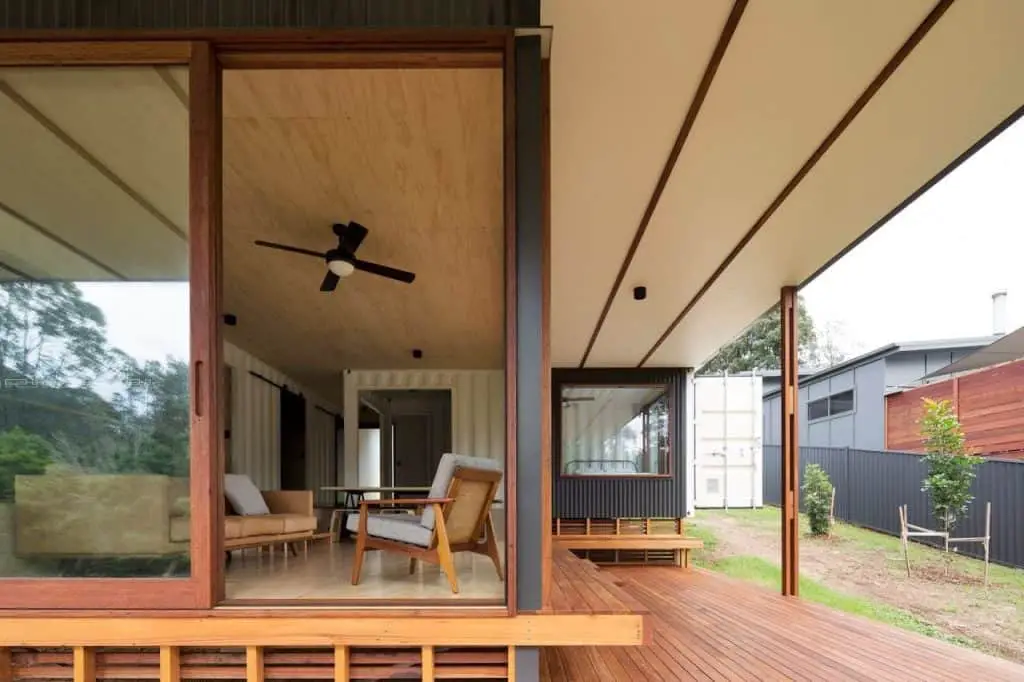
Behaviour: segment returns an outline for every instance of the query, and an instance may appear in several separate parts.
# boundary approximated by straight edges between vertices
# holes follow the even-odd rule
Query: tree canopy
[[[86,300],[79,286],[69,282],[11,282],[0,285],[0,500],[13,494],[13,477],[18,474],[36,474],[55,469],[92,473],[151,473],[184,476],[188,474],[188,365],[182,358],[140,362],[108,343],[106,325],[101,309]]]
[[[780,306],[776,306],[758,318],[747,330],[731,343],[725,346],[701,368],[700,373],[709,374],[758,370],[779,369],[782,343]],[[803,297],[798,297],[798,344],[799,360],[801,365],[815,365],[818,360],[818,334],[813,320],[806,307]]]

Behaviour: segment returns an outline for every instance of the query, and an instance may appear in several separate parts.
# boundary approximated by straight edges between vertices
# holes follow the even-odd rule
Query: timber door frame
[[[514,28],[486,29],[322,30],[267,29],[242,31],[220,29],[177,31],[130,30],[92,31],[56,30],[0,32],[0,66],[87,66],[180,65],[190,68],[189,125],[190,388],[191,428],[190,439],[191,573],[189,578],[0,578],[0,609],[37,610],[60,609],[62,614],[85,614],[98,610],[141,616],[181,609],[208,610],[224,601],[223,542],[224,415],[221,400],[223,387],[222,304],[222,130],[221,73],[229,68],[502,68],[505,80],[503,118],[506,343],[506,491],[506,605],[489,613],[516,614],[516,316],[517,296],[516,285]],[[387,612],[394,615],[423,615],[424,606],[405,600]],[[457,603],[437,611],[444,616],[480,617],[481,609],[460,609]],[[381,613],[344,610],[350,616]]]

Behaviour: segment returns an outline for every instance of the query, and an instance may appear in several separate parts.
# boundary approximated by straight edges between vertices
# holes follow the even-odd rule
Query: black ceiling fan
[[[415,278],[414,273],[358,259],[354,254],[368,233],[367,228],[355,222],[349,224],[337,223],[333,225],[333,231],[339,240],[337,246],[325,252],[320,252],[293,246],[258,240],[253,243],[260,246],[312,256],[323,259],[326,263],[328,270],[320,286],[320,290],[326,292],[334,291],[341,278],[350,275],[357,270],[411,284]]]

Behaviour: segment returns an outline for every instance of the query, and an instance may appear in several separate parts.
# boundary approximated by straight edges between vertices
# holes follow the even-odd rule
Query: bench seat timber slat
[[[560,519],[555,519],[552,540],[555,547],[568,550],[586,551],[589,560],[599,564],[644,563],[664,562],[665,556],[670,556],[672,563],[684,567],[689,567],[689,551],[703,548],[703,541],[699,538],[686,536],[683,519],[590,519]]]

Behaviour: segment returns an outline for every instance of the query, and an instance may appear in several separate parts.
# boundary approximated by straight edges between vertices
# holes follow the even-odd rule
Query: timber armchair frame
[[[410,573],[414,572],[417,560],[440,565],[446,576],[453,593],[459,593],[453,555],[457,552],[471,552],[488,556],[494,564],[500,580],[504,577],[490,509],[501,483],[502,473],[493,462],[445,455],[439,468],[429,497],[420,499],[368,500],[361,502],[359,516],[349,518],[350,530],[356,531],[356,547],[351,584],[359,584],[364,554],[368,548],[399,552],[409,556]],[[383,506],[422,508],[423,514],[391,514],[371,513],[370,508]],[[463,466],[459,459],[487,463],[486,467]],[[433,495],[441,483],[446,483],[446,494],[442,497]]]

